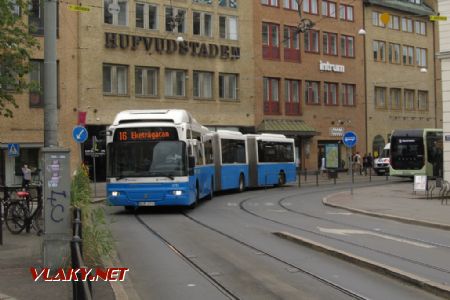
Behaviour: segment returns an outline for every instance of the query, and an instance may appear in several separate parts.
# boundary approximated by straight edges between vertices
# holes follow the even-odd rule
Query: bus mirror
[[[193,169],[195,166],[195,157],[193,156],[189,156],[188,165],[189,169]]]

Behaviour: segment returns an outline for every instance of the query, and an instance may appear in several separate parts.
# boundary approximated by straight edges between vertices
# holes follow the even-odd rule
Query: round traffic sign
[[[352,131],[348,131],[346,132],[345,132],[342,138],[343,143],[348,147],[351,148],[355,146],[357,142],[358,139],[356,133]]]
[[[88,133],[85,127],[81,126],[78,126],[74,127],[72,132],[72,136],[75,141],[79,143],[83,143],[87,140],[88,136]]]

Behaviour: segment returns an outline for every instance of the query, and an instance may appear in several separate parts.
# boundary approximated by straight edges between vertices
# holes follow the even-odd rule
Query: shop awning
[[[313,136],[319,134],[316,129],[312,127],[303,121],[299,120],[263,120],[261,124],[258,127],[258,132],[265,133],[263,132],[270,133],[276,133],[289,135],[308,136]]]

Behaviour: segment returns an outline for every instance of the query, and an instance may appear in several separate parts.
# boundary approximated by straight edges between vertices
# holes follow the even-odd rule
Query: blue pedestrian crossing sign
[[[14,143],[12,144],[8,144],[8,156],[11,157],[18,157],[20,154],[20,148],[19,144],[14,144]]]
[[[345,132],[342,138],[343,143],[349,148],[351,148],[355,146],[357,142],[358,139],[356,133],[352,131],[348,131],[346,132]]]
[[[73,128],[72,135],[74,140],[79,143],[83,143],[87,140],[88,136],[88,133],[86,128],[82,126],[77,126]]]

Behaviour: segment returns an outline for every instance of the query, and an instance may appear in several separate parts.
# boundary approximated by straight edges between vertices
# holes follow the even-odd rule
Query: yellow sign
[[[390,14],[388,13],[382,13],[380,16],[380,20],[382,21],[385,26],[389,23],[390,18]]]
[[[447,16],[430,16],[430,21],[447,21]]]
[[[75,5],[68,5],[68,8],[73,11],[85,12],[89,12],[90,10],[90,8],[85,6]]]

